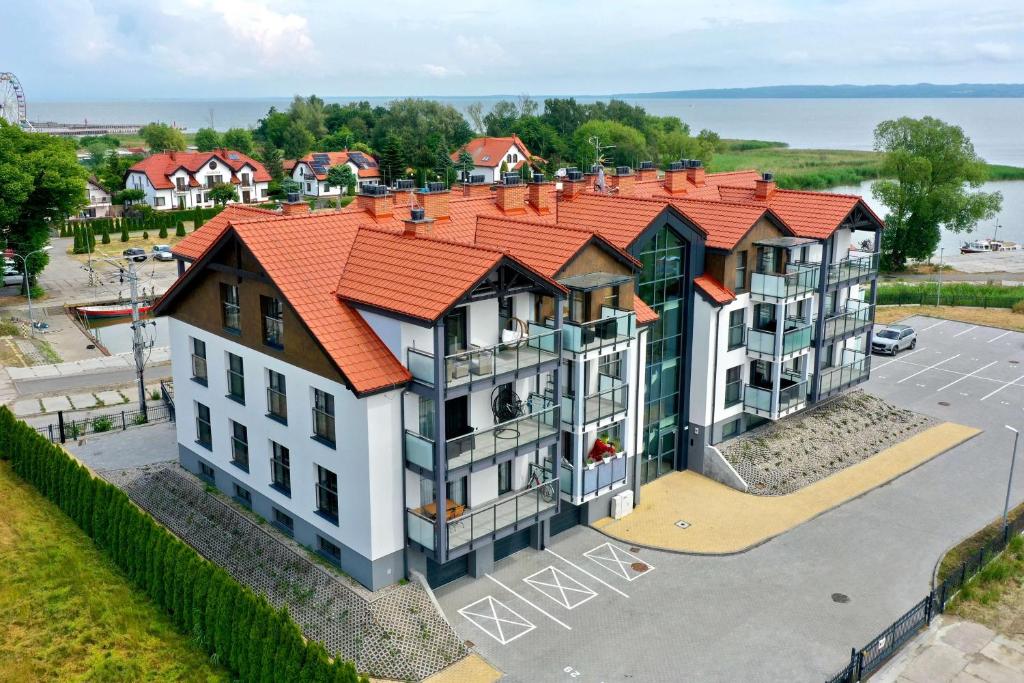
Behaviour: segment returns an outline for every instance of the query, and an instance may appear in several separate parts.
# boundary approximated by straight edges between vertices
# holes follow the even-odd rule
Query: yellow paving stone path
[[[503,674],[497,669],[492,666],[482,657],[475,653],[473,653],[423,680],[423,683],[494,683],[502,678]],[[371,683],[394,683],[388,679],[370,678]]]
[[[873,456],[793,493],[781,496],[758,496],[741,492],[690,471],[672,472],[643,487],[640,503],[632,513],[618,521],[607,517],[594,522],[593,527],[618,540],[648,547],[697,554],[726,554],[740,552],[755,546],[898,477],[980,433],[979,429],[946,422],[920,433]],[[691,525],[683,530],[675,524],[681,520]]]

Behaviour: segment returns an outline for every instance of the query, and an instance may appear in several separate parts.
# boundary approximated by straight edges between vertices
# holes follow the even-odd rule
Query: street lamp
[[[27,260],[34,254],[47,252],[53,248],[48,245],[22,256],[15,253],[11,250],[7,250],[4,255],[6,257],[12,257],[21,259],[23,267],[23,272],[25,280],[25,287],[28,300],[28,311],[30,326],[30,336],[34,336],[34,322],[32,310],[31,293],[31,289],[27,265]]]
[[[1008,512],[1014,469],[1016,455],[1019,438],[1019,431],[1006,424],[1006,428],[1015,434],[1013,450],[1011,458],[1011,463],[1007,488],[1006,497],[1004,505],[1003,524],[1004,528],[1008,525]]]

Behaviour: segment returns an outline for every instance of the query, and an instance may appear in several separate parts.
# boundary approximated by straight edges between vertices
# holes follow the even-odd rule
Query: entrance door
[[[448,355],[467,350],[467,309],[463,307],[455,310],[446,317],[444,321],[445,333],[445,354]]]
[[[649,438],[642,468],[642,483],[646,484],[663,475],[673,470],[676,451],[678,430],[674,426],[658,430],[653,434],[649,434]]]
[[[252,200],[251,199],[250,191],[246,190],[242,192],[242,200],[244,203],[248,203]]]

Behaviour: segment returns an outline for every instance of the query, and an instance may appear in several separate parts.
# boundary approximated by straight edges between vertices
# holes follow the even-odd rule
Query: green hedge
[[[17,418],[4,405],[0,409],[0,458],[11,460],[14,472],[37,488],[40,493],[60,507],[132,581],[171,616],[176,626],[242,681],[316,683],[364,683],[350,662],[335,660],[332,664],[322,644],[304,640],[299,629],[284,610],[275,611],[265,599],[235,581],[227,572],[203,558],[132,503],[123,491],[92,475],[90,471]]]
[[[978,285],[966,283],[952,282],[942,285],[940,296],[937,283],[932,282],[913,285],[899,283],[878,285],[877,305],[935,305],[938,300],[943,306],[960,306],[990,308],[1012,308],[1015,303],[1024,300],[1024,287],[989,285]]]
[[[61,224],[58,228],[58,232],[63,236],[73,236],[70,227],[83,225],[92,227],[96,234],[101,234],[105,231],[109,233],[128,231],[148,231],[157,233],[163,230],[174,230],[179,222],[190,221],[196,226],[200,225],[221,212],[225,206],[222,205],[210,208],[198,208],[185,210],[149,211],[145,216],[131,217],[118,217],[75,220],[69,225]]]

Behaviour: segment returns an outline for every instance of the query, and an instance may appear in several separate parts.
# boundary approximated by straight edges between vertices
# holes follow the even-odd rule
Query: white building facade
[[[240,153],[229,150],[220,150],[213,152],[167,152],[150,156],[131,167],[125,177],[125,189],[140,189],[145,193],[144,201],[155,210],[187,209],[197,207],[209,208],[215,205],[210,192],[217,184],[227,183],[236,186],[236,196],[232,203],[260,203],[269,199],[269,175],[262,164]]]

